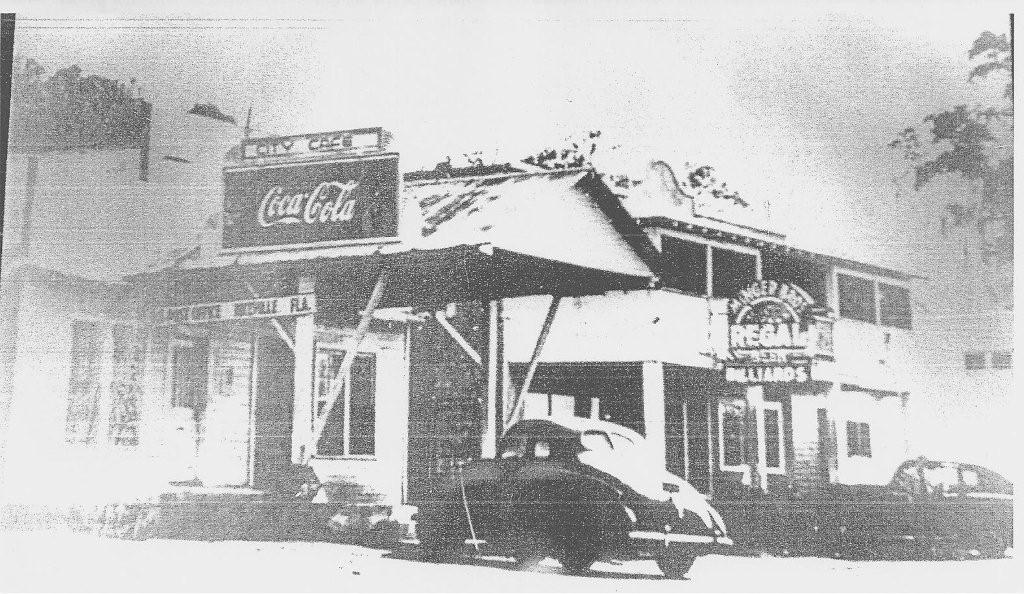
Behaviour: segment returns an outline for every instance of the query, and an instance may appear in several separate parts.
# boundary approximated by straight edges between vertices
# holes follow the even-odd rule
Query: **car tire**
[[[667,579],[684,579],[691,569],[696,559],[697,555],[686,551],[674,550],[670,548],[666,548],[656,554],[656,560],[659,568]]]
[[[531,571],[552,553],[552,540],[548,534],[542,531],[526,529],[519,529],[512,535],[512,548],[511,552],[518,570]]]
[[[598,558],[600,552],[597,546],[590,542],[578,542],[574,543],[565,543],[563,552],[559,557],[559,561],[568,573],[579,574],[586,572]]]
[[[466,538],[459,535],[456,524],[458,523],[447,508],[419,513],[416,525],[416,535],[420,545],[420,550],[424,559],[437,562],[445,562],[455,560],[461,556]]]

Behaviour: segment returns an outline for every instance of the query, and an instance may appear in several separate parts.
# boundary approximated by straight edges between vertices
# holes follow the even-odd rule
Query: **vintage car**
[[[418,507],[416,533],[426,555],[439,560],[461,553],[466,543],[508,553],[524,568],[548,557],[556,558],[568,572],[583,572],[600,558],[624,559],[653,556],[666,577],[681,578],[689,571],[695,559],[719,546],[732,544],[720,515],[690,484],[665,470],[663,457],[651,451],[642,435],[614,423],[573,417],[523,420],[511,427],[500,441],[497,459],[472,461],[454,468],[449,478],[436,486],[432,499]]]
[[[830,493],[830,507],[835,511],[838,540],[845,554],[873,555],[897,543],[902,552],[912,552],[928,556],[945,555],[1003,556],[1012,543],[1013,484],[993,471],[974,464],[933,460],[921,457],[900,464],[888,485],[834,485]]]

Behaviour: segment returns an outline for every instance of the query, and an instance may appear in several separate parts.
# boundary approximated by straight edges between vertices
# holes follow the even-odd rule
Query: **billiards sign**
[[[729,356],[724,362],[726,381],[747,384],[782,383],[805,383],[811,381],[812,356],[813,348],[817,343],[815,320],[817,308],[813,299],[806,291],[794,284],[772,280],[761,280],[750,284],[728,301],[728,330]]]
[[[396,240],[398,235],[399,181],[398,155],[392,152],[372,155],[322,157],[312,161],[289,161],[234,165],[224,168],[225,193],[224,198],[222,248],[226,251],[279,249]]]

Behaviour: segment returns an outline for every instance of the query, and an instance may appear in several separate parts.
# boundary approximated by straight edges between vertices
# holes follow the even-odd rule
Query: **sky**
[[[134,77],[151,103],[189,108],[195,102],[212,102],[242,121],[251,106],[256,133],[294,133],[380,125],[393,131],[405,170],[430,167],[450,155],[457,163],[465,152],[481,151],[485,158],[513,160],[587,130],[601,130],[607,140],[599,157],[615,167],[634,171],[654,158],[679,168],[686,162],[715,166],[719,177],[751,201],[768,204],[774,221],[798,245],[905,269],[912,246],[893,236],[892,219],[906,218],[906,208],[893,208],[894,178],[907,169],[885,145],[900,130],[935,110],[974,100],[979,91],[967,83],[967,49],[980,31],[1008,31],[1006,5],[938,3],[926,12],[914,4],[831,4],[829,12],[807,12],[792,4],[727,3],[715,11],[697,5],[527,2],[518,4],[453,2],[303,3],[286,12],[271,4],[255,4],[248,19],[219,5],[170,3],[152,20],[127,20],[110,4],[101,2],[76,14],[60,4],[28,4],[17,20],[16,53],[34,57],[51,71],[75,62],[85,71],[127,81]]]

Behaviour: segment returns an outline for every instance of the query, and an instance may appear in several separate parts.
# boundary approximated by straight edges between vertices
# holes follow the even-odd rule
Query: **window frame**
[[[63,444],[73,447],[92,447],[105,443],[109,420],[107,419],[106,402],[109,396],[108,391],[105,386],[109,378],[108,367],[111,353],[107,352],[111,333],[104,321],[89,317],[77,317],[72,319],[68,347],[68,379],[65,394]],[[89,325],[95,340],[92,344],[95,350],[90,354],[96,358],[89,366],[91,389],[95,392],[93,416],[93,425],[86,439],[74,439],[68,432],[73,403],[83,395],[75,390],[76,379],[75,364],[77,358],[75,350],[75,328],[81,325]],[[75,406],[82,406],[79,402]]]
[[[704,245],[706,275],[704,293],[696,296],[705,298],[726,299],[726,297],[712,297],[714,274],[711,248],[723,249],[754,256],[756,261],[755,270],[755,280],[763,280],[763,266],[761,250],[757,248],[720,241],[696,235],[669,229],[659,229],[656,238],[656,243],[659,253],[663,253],[663,246],[662,241],[664,237],[670,237],[676,239]],[[692,296],[692,293],[669,287],[664,288]]]
[[[379,459],[378,452],[379,442],[376,438],[379,420],[377,390],[379,385],[380,363],[380,353],[376,350],[357,351],[356,357],[363,356],[372,356],[375,362],[374,367],[374,454],[351,454],[351,431],[352,417],[351,413],[352,381],[347,382],[343,393],[339,397],[342,401],[334,406],[340,405],[344,407],[344,416],[342,444],[343,454],[326,454],[318,452],[313,458],[327,460],[364,460],[371,461]],[[332,354],[344,353],[348,345],[344,343],[314,341],[312,407],[312,428],[321,417],[317,412],[320,380],[317,373],[317,360],[322,351]]]
[[[990,367],[993,369],[999,369],[1004,370],[1009,369],[1013,369],[1013,349],[998,349],[992,351],[990,355]]]
[[[785,428],[784,413],[782,402],[778,401],[766,401],[763,402],[762,411],[762,415],[764,410],[772,410],[777,412],[777,418],[779,458],[779,466],[776,467],[768,466],[767,459],[768,446],[767,437],[767,431],[768,423],[766,414],[762,423],[765,429],[765,434],[759,437],[760,441],[764,443],[765,453],[766,454],[763,466],[769,474],[786,474],[785,439]]]
[[[846,419],[846,424],[845,428],[846,434],[846,458],[874,459],[873,453],[871,433],[871,422],[861,419]],[[851,425],[855,425],[855,438],[856,452],[851,451],[849,446],[850,442],[850,429]],[[863,453],[862,440],[865,434],[860,427],[866,428],[867,442],[867,454]]]
[[[988,367],[988,353],[985,351],[964,351],[964,362],[965,370],[969,372],[983,370]],[[972,360],[978,363],[975,365],[971,364]]]
[[[745,415],[748,404],[743,396],[733,398],[718,398],[718,439],[719,437],[718,450],[719,467],[720,471],[741,472],[746,471],[750,465],[745,460],[746,438],[744,434],[745,421],[740,421],[744,423],[741,428],[739,442],[741,463],[737,465],[726,465],[725,447],[724,414],[726,406],[742,403],[744,414]]]
[[[913,326],[913,295],[910,283],[902,280],[886,276],[861,272],[837,266],[832,268],[830,296],[835,313],[843,320],[849,320],[884,328],[889,328],[909,332]],[[855,318],[846,317],[841,314],[840,302],[839,275],[857,277],[871,282],[873,295],[874,309],[874,322],[869,322]],[[886,284],[894,287],[906,289],[908,293],[909,309],[908,328],[881,323],[881,292],[878,284]]]

